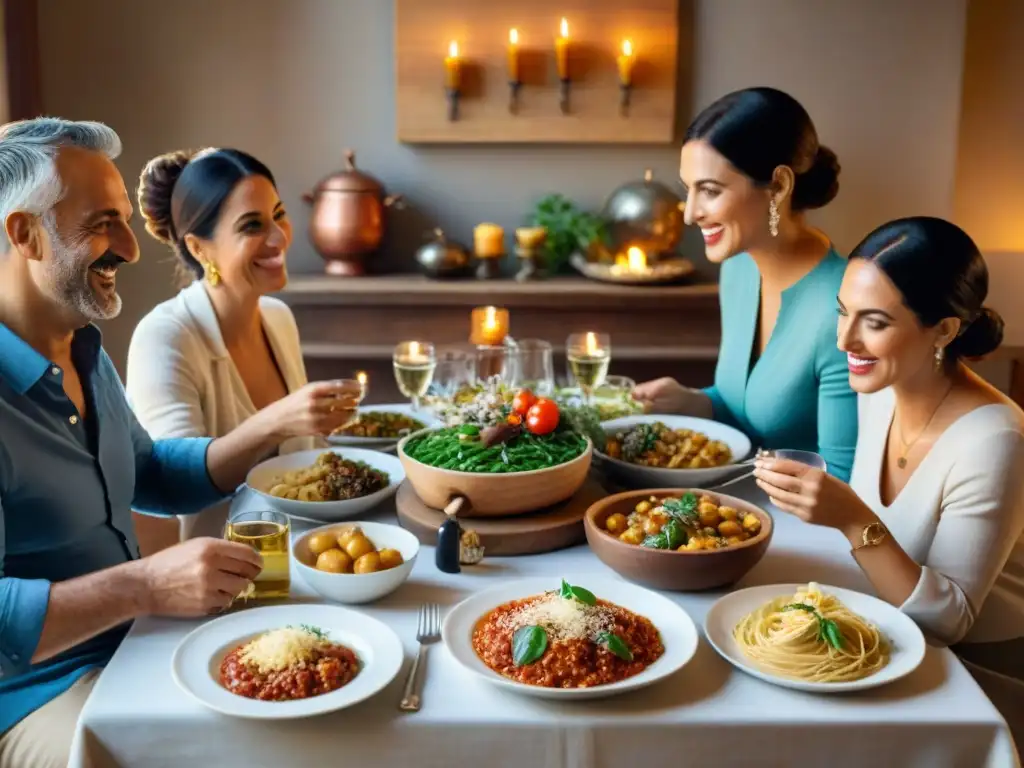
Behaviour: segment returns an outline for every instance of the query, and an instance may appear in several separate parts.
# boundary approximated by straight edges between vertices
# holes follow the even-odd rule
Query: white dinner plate
[[[549,688],[525,684],[506,678],[491,670],[477,655],[472,646],[472,632],[478,621],[491,610],[509,601],[535,596],[560,587],[559,578],[539,577],[519,580],[473,595],[449,610],[442,627],[442,639],[449,652],[461,666],[482,680],[525,695],[549,699],[592,699],[608,697],[649,686],[675,673],[691,660],[698,646],[698,632],[690,616],[676,603],[666,597],[624,581],[586,577],[577,582],[567,577],[571,583],[589,590],[598,598],[616,604],[650,620],[658,630],[665,650],[662,656],[639,674],[618,682],[589,688],[571,689]]]
[[[783,596],[792,596],[807,584],[782,584],[752,587],[727,594],[718,600],[705,615],[704,628],[708,640],[720,655],[739,669],[753,676],[773,684],[798,690],[820,693],[833,693],[868,689],[887,684],[904,677],[914,671],[922,662],[926,648],[924,636],[914,621],[895,607],[875,597],[854,591],[825,585],[818,585],[821,591],[835,596],[851,611],[874,625],[890,643],[891,653],[889,663],[882,669],[867,678],[851,682],[818,683],[785,678],[763,671],[747,658],[733,637],[734,628],[747,615],[770,601]]]
[[[415,411],[410,403],[397,403],[380,405],[364,405],[359,408],[361,414],[377,412],[392,413],[399,413],[415,419],[422,423],[425,428],[443,427],[443,423],[429,411],[423,408]],[[401,438],[397,437],[388,437],[376,438],[339,435],[332,435],[327,437],[327,441],[332,444],[379,450],[386,450],[394,447]]]
[[[404,468],[398,458],[374,450],[332,447],[325,449],[314,449],[278,456],[263,462],[252,469],[246,479],[247,486],[274,510],[303,519],[329,523],[357,517],[394,495],[398,487],[405,478]],[[331,451],[349,460],[362,462],[388,475],[389,483],[386,487],[372,494],[352,499],[337,501],[303,501],[286,499],[273,496],[268,493],[274,481],[285,472],[311,466],[325,451]]]
[[[672,469],[643,466],[610,457],[602,450],[595,450],[595,457],[604,470],[620,483],[630,488],[664,488],[707,487],[737,474],[740,469],[732,465],[746,458],[751,451],[751,441],[744,433],[728,425],[708,419],[664,414],[644,414],[624,417],[603,422],[602,427],[609,436],[641,423],[661,422],[671,429],[687,429],[703,433],[713,440],[721,441],[729,446],[733,460],[727,465],[702,469]]]
[[[378,620],[352,609],[326,604],[303,604],[271,606],[247,609],[212,620],[189,633],[179,644],[172,657],[171,669],[175,682],[187,693],[206,706],[218,712],[236,717],[260,719],[290,719],[308,717],[346,708],[368,699],[388,685],[399,674],[403,661],[403,646],[395,632]],[[238,646],[267,631],[301,624],[315,626],[325,632],[330,640],[352,648],[359,660],[361,669],[353,680],[338,690],[300,700],[278,702],[254,700],[228,691],[218,682],[219,668],[225,655]]]

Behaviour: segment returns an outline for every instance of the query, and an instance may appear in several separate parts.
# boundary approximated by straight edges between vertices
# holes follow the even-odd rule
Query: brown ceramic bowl
[[[498,474],[463,472],[431,467],[406,455],[404,448],[408,441],[431,430],[423,430],[403,438],[398,444],[397,453],[405,471],[407,479],[421,500],[429,507],[443,509],[456,498],[465,499],[459,517],[488,517],[509,516],[534,512],[569,498],[578,491],[586,479],[591,465],[593,446],[589,442],[585,452],[571,461],[546,469]]]
[[[742,499],[702,489],[647,489],[629,491],[607,497],[591,506],[585,515],[585,530],[589,545],[602,562],[628,579],[658,589],[678,591],[698,591],[722,587],[738,581],[762,558],[773,535],[773,520],[766,511]],[[652,549],[626,543],[604,530],[604,522],[613,513],[629,515],[638,503],[652,496],[662,498],[681,495],[687,493],[706,494],[718,499],[720,505],[733,507],[742,512],[754,513],[761,521],[761,532],[746,541],[717,550],[677,551]]]

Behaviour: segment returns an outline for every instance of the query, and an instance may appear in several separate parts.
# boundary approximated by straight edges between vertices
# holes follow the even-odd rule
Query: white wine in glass
[[[611,358],[611,347],[608,335],[591,332],[570,335],[567,344],[567,357],[569,369],[581,391],[585,403],[590,405],[593,391],[603,384],[609,369]]]
[[[410,341],[403,341],[396,346],[393,356],[393,365],[396,382],[401,393],[412,400],[413,410],[419,410],[420,399],[427,391],[433,378],[436,362],[434,346],[430,342]]]

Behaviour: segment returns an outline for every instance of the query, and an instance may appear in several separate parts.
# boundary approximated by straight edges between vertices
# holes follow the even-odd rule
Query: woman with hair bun
[[[142,172],[137,193],[147,232],[172,248],[191,284],[143,318],[135,330],[128,353],[127,392],[140,424],[155,437],[221,436],[238,429],[259,431],[282,452],[314,447],[314,438],[342,425],[343,411],[331,405],[354,394],[338,381],[308,384],[294,317],[285,304],[267,295],[283,288],[287,284],[286,257],[293,231],[270,170],[255,157],[235,149],[208,149],[197,153],[177,151],[152,159]],[[228,506],[223,504],[192,517],[169,520],[135,517],[144,554],[182,539],[202,535],[221,536]]]
[[[992,353],[1002,342],[1003,324],[998,314],[983,305],[988,291],[988,271],[978,248],[963,230],[939,218],[915,217],[890,222],[873,231],[853,251],[838,297],[838,346],[847,354],[851,385],[860,395],[859,438],[850,486],[795,462],[768,459],[757,462],[758,484],[778,507],[812,523],[834,528],[849,540],[852,556],[882,598],[906,612],[933,639],[956,650],[1011,725],[1019,745],[1024,737],[1024,414],[1018,406],[970,370],[963,361]]]
[[[856,398],[849,386],[845,358],[835,347],[834,301],[846,264],[825,234],[808,224],[806,211],[827,205],[838,193],[839,164],[835,153],[821,144],[807,111],[793,97],[781,91],[764,87],[741,90],[724,96],[701,112],[687,130],[680,158],[680,178],[687,191],[685,222],[701,227],[708,261],[722,264],[720,278],[722,337],[714,385],[702,390],[688,388],[667,377],[638,385],[633,395],[649,412],[682,414],[715,419],[743,430],[758,447],[812,450],[822,455],[831,474],[848,479],[856,440]]]

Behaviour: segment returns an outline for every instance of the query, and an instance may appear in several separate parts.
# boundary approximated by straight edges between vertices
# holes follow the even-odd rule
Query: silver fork
[[[421,704],[421,696],[422,680],[418,680],[418,672],[422,661],[426,655],[426,647],[440,640],[440,608],[438,604],[427,603],[422,606],[419,613],[416,639],[420,643],[416,658],[407,678],[399,709],[406,712],[414,712],[419,711]]]

